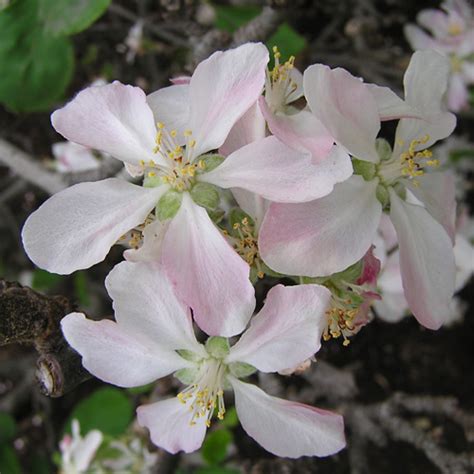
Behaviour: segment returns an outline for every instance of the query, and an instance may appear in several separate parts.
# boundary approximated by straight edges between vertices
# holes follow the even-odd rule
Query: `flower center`
[[[295,57],[291,56],[287,61],[281,64],[280,63],[281,54],[276,46],[273,47],[274,59],[274,67],[270,72],[267,68],[266,75],[265,98],[270,108],[273,112],[282,111],[289,101],[289,97],[297,88],[296,82],[291,79],[291,70],[293,69]]]
[[[456,36],[460,35],[463,31],[463,29],[461,25],[459,23],[453,22],[448,27],[447,31],[449,36]]]
[[[194,426],[199,418],[204,418],[206,426],[210,427],[213,414],[217,409],[217,419],[223,420],[225,412],[224,395],[223,388],[227,369],[222,360],[211,357],[202,362],[195,379],[189,386],[177,395],[180,402],[188,406],[192,414],[190,424],[190,426]]]
[[[325,330],[323,332],[323,338],[326,342],[332,338],[335,338],[343,337],[343,345],[346,346],[350,344],[348,337],[353,335],[356,329],[354,321],[359,311],[358,306],[353,303],[351,299],[343,300],[339,300],[333,297],[330,308],[326,311],[327,323]]]

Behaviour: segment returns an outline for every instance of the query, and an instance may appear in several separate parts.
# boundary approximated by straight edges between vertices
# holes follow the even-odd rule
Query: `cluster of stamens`
[[[154,214],[149,214],[143,223],[134,228],[126,234],[120,237],[118,241],[120,243],[128,243],[128,246],[136,250],[142,245],[143,241],[143,232],[146,226],[152,223],[155,219]]]
[[[197,380],[177,395],[178,400],[183,404],[189,407],[189,411],[192,413],[190,422],[190,426],[196,425],[198,419],[205,419],[206,426],[210,427],[213,414],[217,409],[217,419],[222,420],[226,412],[224,401],[223,382],[225,370],[224,364],[220,361],[216,359],[208,359],[203,365]]]
[[[347,338],[354,334],[356,329],[355,319],[359,311],[358,307],[354,305],[350,299],[340,300],[333,298],[330,308],[326,311],[327,325],[323,333],[323,338],[326,342],[332,338],[336,339],[342,336],[343,338],[343,345],[348,346],[351,341]]]
[[[163,123],[157,122],[157,133],[155,139],[155,145],[153,152],[162,156],[172,165],[169,168],[159,165],[152,160],[146,162],[142,160],[140,163],[143,169],[147,169],[146,176],[150,178],[160,177],[162,182],[179,191],[183,191],[188,189],[192,186],[197,170],[204,169],[205,165],[202,159],[193,163],[193,153],[196,143],[192,136],[192,130],[185,130],[183,133],[186,143],[182,146],[175,141],[178,134],[176,130],[167,131]]]
[[[439,165],[439,160],[431,158],[433,155],[431,151],[427,149],[420,151],[416,151],[416,148],[427,143],[429,139],[428,135],[422,137],[424,138],[412,140],[406,152],[401,153],[400,158],[402,167],[401,172],[402,176],[408,177],[414,180],[413,183],[416,187],[418,183],[416,179],[424,174],[424,168],[428,166],[434,167]]]
[[[234,247],[238,254],[248,263],[250,267],[256,267],[258,278],[262,279],[265,275],[262,269],[262,264],[258,248],[258,240],[254,233],[254,226],[250,223],[249,219],[246,217],[239,222],[233,223],[233,229],[236,233],[238,237],[234,237]]]

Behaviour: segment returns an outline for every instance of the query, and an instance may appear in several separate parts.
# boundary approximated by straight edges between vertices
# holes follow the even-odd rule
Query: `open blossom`
[[[167,277],[156,264],[123,262],[112,270],[106,281],[107,290],[113,299],[116,322],[108,320],[90,321],[81,313],[71,313],[62,320],[63,333],[71,346],[81,354],[84,367],[101,380],[123,387],[131,387],[146,384],[172,373],[188,386],[175,397],[139,407],[137,411],[139,424],[149,428],[153,443],[172,453],[180,451],[191,452],[200,448],[214,413],[221,419],[225,416],[224,391],[230,389],[234,390],[236,410],[244,430],[267,450],[279,456],[296,457],[307,455],[325,456],[339,451],[345,445],[342,417],[327,411],[280,399],[266,394],[256,386],[239,380],[258,370],[265,372],[277,372],[300,364],[319,350],[325,311],[329,301],[329,291],[318,285],[304,285],[289,287],[278,285],[269,291],[264,308],[253,318],[249,327],[231,348],[226,338],[218,336],[210,337],[205,344],[199,343],[195,337],[189,308],[178,299]],[[228,307],[220,306],[221,318],[229,318]]]
[[[474,84],[474,61],[472,57],[474,53],[474,16],[472,8],[466,0],[449,0],[441,4],[441,10],[433,9],[422,10],[417,17],[417,22],[423,28],[410,24],[405,26],[405,35],[412,48],[416,50],[432,49],[448,56],[451,63],[451,73],[447,95],[449,109],[457,112],[467,106],[469,100],[468,85]]]
[[[388,212],[397,232],[399,242],[404,292],[411,310],[422,325],[436,330],[443,323],[454,289],[455,266],[452,245],[454,237],[454,187],[451,175],[433,172],[425,173],[426,169],[438,165],[428,148],[439,139],[447,137],[455,128],[455,116],[443,110],[442,99],[446,89],[449,67],[445,58],[434,51],[415,52],[405,75],[405,103],[419,114],[421,118],[402,118],[398,124],[393,152],[386,142],[375,142],[380,128],[380,111],[400,108],[392,96],[379,90],[376,98],[372,88],[340,69],[333,70],[321,65],[312,66],[305,71],[304,79],[306,96],[312,110],[340,144],[353,155],[356,174],[344,183],[336,185],[334,191],[327,197],[303,204],[271,204],[260,230],[259,248],[264,261],[272,269],[286,274],[313,276],[325,276],[342,270],[362,258],[374,240],[383,210]]]
[[[79,422],[76,420],[72,420],[72,435],[65,435],[60,443],[61,459],[60,474],[79,474],[89,472],[90,466],[97,451],[102,442],[103,437],[101,432],[97,430],[90,431],[85,437],[81,437]]]
[[[254,303],[253,289],[248,277],[249,267],[233,250],[211,220],[204,207],[216,208],[219,196],[216,188],[242,188],[277,202],[303,202],[325,195],[332,189],[331,174],[338,176],[338,170],[331,165],[315,174],[311,156],[299,153],[272,136],[249,144],[223,159],[206,153],[221,146],[235,123],[256,101],[263,88],[268,52],[262,44],[247,44],[233,50],[215,53],[197,67],[188,84],[175,85],[159,90],[147,98],[139,88],[115,83],[101,87],[91,87],[79,93],[74,100],[52,115],[54,128],[70,140],[106,152],[123,161],[131,173],[144,176],[143,187],[116,179],[76,185],[52,197],[30,216],[23,230],[23,242],[28,255],[39,266],[55,273],[67,273],[90,266],[104,259],[111,246],[131,229],[137,228],[145,234],[144,225],[159,221],[148,234],[146,250],[132,258],[148,257],[156,251],[155,259],[160,259],[181,296],[193,309],[196,318],[209,334],[232,335],[242,331],[248,320],[246,309]],[[226,320],[224,328],[219,307],[230,302],[234,308],[234,317]]]

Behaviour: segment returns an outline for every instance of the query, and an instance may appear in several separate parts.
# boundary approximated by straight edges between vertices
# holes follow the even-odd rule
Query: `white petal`
[[[196,341],[189,309],[176,296],[174,290],[163,270],[159,267],[158,263],[141,263],[121,262],[108,275],[105,283],[108,292],[113,301],[113,306],[115,313],[115,318],[121,328],[139,333],[149,337],[158,344],[172,350],[185,349],[206,355],[202,346]]]
[[[243,114],[254,104],[261,93],[265,80],[265,68],[269,58],[268,51],[262,43],[247,43],[239,47],[223,52],[217,51],[198,65],[190,81],[190,116],[189,127],[193,132],[196,141],[195,156],[210,150],[219,148],[224,142],[232,127]]]
[[[90,87],[82,91],[70,102],[64,107],[54,112],[51,118],[54,128],[67,139],[85,146],[108,153],[114,157],[125,162],[138,165],[141,160],[159,162],[159,157],[154,153],[156,130],[152,112],[147,104],[145,94],[140,88],[122,84],[117,81],[111,84]]]
[[[61,322],[62,331],[67,341],[82,357],[82,364],[91,374],[104,381],[122,387],[133,387],[148,384],[177,370],[189,366],[189,362],[180,357],[176,352],[163,348],[156,344],[153,339],[144,337],[137,332],[122,328],[119,324],[109,320],[96,321],[88,320],[82,313],[71,313],[63,318]]]
[[[363,257],[371,245],[379,224],[382,211],[381,205],[375,196],[377,180],[366,182],[359,176],[353,176],[349,180],[337,185],[331,194],[321,199],[301,204],[272,204],[266,214],[260,232],[259,247],[262,258],[268,266],[276,271],[290,275],[325,276],[343,270]]]
[[[193,309],[194,318],[201,329],[210,335],[231,336],[242,332],[253,312],[255,305],[254,289],[249,279],[249,266],[232,248],[210,219],[205,209],[195,204],[187,193],[184,193],[180,209],[175,217],[171,221],[163,243],[162,260],[168,275],[173,283],[180,298]]]
[[[326,325],[326,310],[329,304],[331,294],[326,288],[318,285],[302,285],[287,287],[278,284],[269,291],[264,307],[252,320],[250,326],[231,350],[227,358],[228,362],[238,361],[250,364],[263,372],[275,372],[296,366],[316,353],[320,347],[321,334]]]
[[[49,199],[27,219],[22,234],[23,244],[28,255],[36,265],[54,273],[67,274],[77,270],[87,268],[103,260],[114,243],[129,230],[142,223],[158,201],[166,187],[152,188],[143,188],[115,178],[111,178],[102,181],[77,184],[58,193]]]
[[[455,268],[453,249],[451,240],[442,226],[423,207],[407,203],[401,200],[392,189],[390,189],[391,207],[390,215],[398,235],[400,252],[400,262],[404,292],[410,308],[414,315],[422,325],[430,329],[438,329],[449,316],[449,305],[454,292]]]
[[[376,100],[381,120],[390,120],[407,117],[420,117],[420,113],[413,107],[397,96],[392,90],[387,87],[381,87],[374,84],[367,84],[368,88],[375,98]]]
[[[309,67],[304,74],[304,87],[306,98],[313,114],[318,118],[334,138],[336,142],[344,147],[354,156],[360,159],[375,162],[379,161],[375,148],[375,140],[380,128],[380,119],[376,100],[364,83],[343,69],[339,68],[332,70],[326,66],[318,64]]]
[[[335,148],[331,154],[315,164],[312,157],[309,153],[304,154],[294,150],[283,143],[274,136],[271,136],[245,146],[228,156],[222,164],[210,172],[201,174],[200,180],[224,188],[238,187],[260,195],[266,199],[276,202],[304,202],[316,199],[330,193],[336,183],[343,181],[350,177],[352,173],[352,166],[349,156],[339,148]]]
[[[326,456],[336,453],[345,447],[344,426],[342,416],[328,411],[270,396],[254,385],[243,383],[232,377],[231,383],[235,392],[235,401],[238,417],[245,431],[268,451],[278,456],[284,457],[295,458],[302,456]]]
[[[157,446],[173,454],[182,451],[189,453],[195,451],[201,447],[207,430],[204,417],[198,418],[195,425],[190,426],[191,414],[188,408],[179,401],[177,397],[137,407],[137,412],[138,424],[149,429],[152,442]]]
[[[93,459],[98,449],[102,442],[103,437],[101,432],[97,430],[92,430],[86,435],[82,441],[76,448],[74,452],[74,464],[79,473],[87,470]]]
[[[168,227],[168,222],[162,222],[157,219],[155,221],[147,225],[143,231],[143,244],[137,249],[132,248],[128,249],[124,252],[124,256],[127,261],[134,262],[144,262],[159,261],[161,257],[162,243]]]

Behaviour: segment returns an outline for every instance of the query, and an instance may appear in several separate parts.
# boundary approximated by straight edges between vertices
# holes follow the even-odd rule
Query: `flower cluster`
[[[465,0],[448,0],[441,4],[441,10],[433,9],[422,10],[417,17],[417,22],[422,28],[410,24],[405,26],[405,36],[414,50],[420,50],[431,49],[445,55],[449,58],[452,72],[447,93],[447,102],[450,110],[457,112],[466,107],[469,101],[468,85],[474,84],[474,13],[471,5]]]
[[[106,288],[113,301],[115,320],[90,321],[81,313],[68,314],[62,321],[63,332],[70,345],[81,354],[84,366],[98,378],[121,387],[141,386],[173,373],[186,387],[175,397],[138,407],[138,422],[149,429],[153,443],[173,453],[199,449],[213,417],[224,418],[228,389],[234,392],[237,413],[244,430],[267,450],[279,456],[330,455],[345,447],[343,421],[338,414],[269,396],[254,385],[242,380],[258,371],[288,373],[306,367],[325,339],[340,338],[344,345],[370,320],[370,306],[381,301],[378,280],[381,256],[379,230],[387,217],[392,221],[398,242],[401,282],[407,306],[422,325],[436,330],[448,319],[450,302],[455,288],[455,200],[453,176],[438,170],[439,161],[429,147],[452,133],[456,120],[443,103],[450,71],[449,59],[434,51],[415,52],[406,72],[404,100],[387,88],[365,83],[345,70],[316,64],[299,73],[290,57],[285,63],[275,47],[273,68],[268,70],[269,53],[263,44],[250,43],[225,52],[217,52],[199,64],[191,77],[180,77],[171,85],[146,96],[140,88],[116,83],[87,88],[51,117],[54,128],[68,140],[122,160],[133,182],[114,178],[72,186],[49,199],[28,219],[23,230],[23,243],[31,259],[40,267],[63,275],[101,262],[114,244],[126,245],[125,258],[106,278]],[[264,306],[255,316],[255,281],[267,276],[292,278],[295,286],[276,285],[268,292]],[[393,146],[379,135],[381,122],[398,120]],[[209,337],[205,341],[195,335],[196,326]]]

